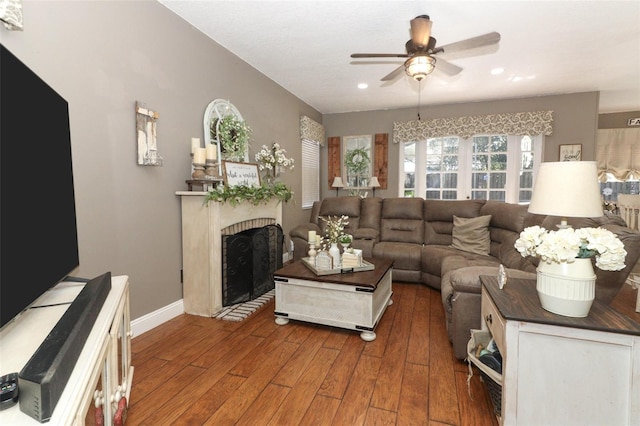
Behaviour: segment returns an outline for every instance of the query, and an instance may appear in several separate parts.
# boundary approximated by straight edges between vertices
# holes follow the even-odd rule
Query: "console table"
[[[640,325],[608,306],[595,301],[587,318],[573,318],[556,315],[541,308],[536,289],[536,281],[510,278],[503,290],[499,289],[496,277],[482,276],[482,313],[483,329],[491,333],[502,356],[502,402],[500,423],[507,425],[523,424],[536,425],[551,424],[574,425],[628,425],[640,423]]]
[[[122,395],[129,401],[133,371],[131,364],[131,340],[129,302],[129,285],[127,276],[112,277],[112,286],[48,423],[52,425],[76,425],[95,424],[95,399],[97,395],[104,414],[104,425],[112,425]],[[41,296],[31,309],[24,312],[13,322],[4,327],[0,333],[0,368],[3,374],[20,371],[50,332],[85,284],[76,282],[62,282]],[[17,404],[0,412],[0,425],[41,425],[38,421],[22,412]]]

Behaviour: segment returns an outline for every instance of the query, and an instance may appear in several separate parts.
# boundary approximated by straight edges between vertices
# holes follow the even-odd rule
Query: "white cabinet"
[[[82,425],[95,423],[95,396],[101,393],[104,403],[101,407],[105,417],[104,425],[113,424],[113,419],[117,412],[119,399],[124,396],[128,402],[134,370],[131,364],[131,340],[129,302],[129,285],[127,276],[112,277],[112,287],[103,305],[48,424],[55,425]],[[11,324],[5,327],[0,334],[0,370],[4,373],[19,372],[49,333],[71,303],[83,288],[83,284],[75,282],[62,282],[43,295],[35,304],[42,307],[27,310]],[[41,423],[20,411],[18,404],[10,408],[0,412],[0,425],[40,425]]]
[[[502,408],[500,422],[506,425],[536,425],[551,424],[574,425],[640,425],[640,325],[605,305],[595,301],[588,318],[570,318],[553,314],[542,309],[535,288],[535,280],[522,280],[510,279],[504,290],[499,290],[496,277],[482,277],[482,308],[483,328],[491,332],[502,356]]]

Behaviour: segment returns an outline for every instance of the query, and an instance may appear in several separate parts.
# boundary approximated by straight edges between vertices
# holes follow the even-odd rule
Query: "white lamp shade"
[[[372,176],[370,179],[369,184],[370,187],[375,188],[380,187],[380,184],[377,177],[376,176]]]
[[[590,161],[570,161],[568,162],[545,162],[540,165],[534,186],[532,198],[528,209],[529,213],[550,215],[562,217],[598,217],[603,216],[603,210],[597,174],[596,162]]]
[[[336,176],[335,178],[334,176],[334,182],[333,180],[332,187],[335,188],[340,188],[344,187],[344,185],[341,177],[340,176]]]

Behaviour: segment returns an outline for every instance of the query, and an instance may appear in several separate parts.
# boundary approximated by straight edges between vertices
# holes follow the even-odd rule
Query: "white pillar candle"
[[[217,146],[213,144],[208,144],[206,147],[206,159],[209,160],[216,160],[217,156]]]
[[[191,138],[191,153],[194,154],[196,149],[201,147],[199,138]]]
[[[206,155],[206,151],[205,148],[201,148],[199,147],[195,149],[194,154],[194,158],[193,160],[194,164],[205,164]]]
[[[316,241],[316,231],[308,231],[308,241],[312,243],[315,243]]]

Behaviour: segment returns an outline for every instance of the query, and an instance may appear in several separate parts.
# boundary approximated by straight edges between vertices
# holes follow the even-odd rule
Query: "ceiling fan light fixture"
[[[418,81],[420,81],[434,70],[436,61],[433,57],[424,55],[422,56],[415,56],[408,59],[405,63],[405,70],[408,75]]]

